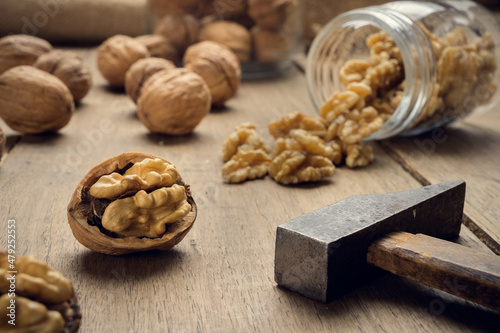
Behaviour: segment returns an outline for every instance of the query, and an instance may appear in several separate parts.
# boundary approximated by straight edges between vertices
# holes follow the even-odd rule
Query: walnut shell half
[[[82,244],[92,250],[111,255],[119,255],[134,252],[154,250],[169,250],[183,239],[192,227],[197,215],[197,208],[190,191],[189,185],[185,184],[173,165],[167,161],[151,155],[135,152],[122,154],[107,160],[91,169],[78,185],[68,206],[68,220],[74,236]],[[144,196],[151,195],[160,189],[175,187],[184,187],[187,203],[191,206],[186,215],[168,224],[160,237],[130,236],[131,228],[128,235],[124,236],[110,231],[103,226],[106,210],[121,200],[128,202],[142,192]],[[167,176],[156,173],[150,172],[150,166],[144,167],[139,164],[152,160],[163,163],[174,173],[174,177]],[[123,207],[117,211],[119,215],[130,207]],[[140,172],[130,176],[130,170],[139,170]],[[162,187],[166,180],[167,184],[174,182],[171,186]],[[161,214],[154,213],[154,220]],[[140,216],[141,223],[147,223]],[[110,178],[118,181],[111,183]],[[109,191],[109,186],[113,187],[113,191]],[[126,221],[114,221],[120,223]],[[93,185],[97,186],[97,191]],[[114,197],[119,193],[119,197]]]

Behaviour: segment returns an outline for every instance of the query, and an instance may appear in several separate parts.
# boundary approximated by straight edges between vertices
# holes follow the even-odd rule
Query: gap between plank
[[[0,160],[0,166],[2,165],[7,158],[10,153],[14,148],[21,140],[22,136],[20,135],[16,135],[12,136],[9,136],[7,139],[6,145],[5,147],[5,151],[3,155]]]
[[[466,226],[472,233],[492,251],[496,254],[500,256],[500,244],[498,243],[475,223],[470,217],[463,213],[462,224]],[[409,165],[401,156],[388,145],[382,141],[378,141],[377,144],[397,163],[416,180],[423,186],[431,185],[431,182],[425,178],[422,174]]]

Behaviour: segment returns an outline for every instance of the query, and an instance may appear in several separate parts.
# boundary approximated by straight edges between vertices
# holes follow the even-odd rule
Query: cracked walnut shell
[[[211,104],[211,96],[209,88],[203,79],[197,74],[186,69],[178,68],[179,69],[163,70],[158,72],[148,79],[142,89],[141,94],[138,100],[138,116],[145,126],[152,132],[170,135],[185,135],[191,133],[206,115],[209,113]]]
[[[13,129],[21,132],[34,134],[39,133],[56,131],[68,124],[74,112],[74,103],[71,93],[65,84],[55,76],[31,66],[18,66],[12,68],[0,75],[0,117]]]
[[[50,43],[38,37],[27,35],[11,35],[0,38],[0,74],[13,67],[23,65],[32,65],[37,59],[41,55],[52,50],[52,47]]]
[[[197,209],[189,187],[182,179],[173,165],[167,161],[154,156],[140,153],[125,153],[107,160],[90,170],[77,187],[68,206],[68,220],[74,236],[83,245],[97,252],[114,255],[153,250],[168,250],[180,242],[192,227],[197,215]]]
[[[98,47],[97,54],[97,63],[99,71],[103,76],[112,86],[123,87],[126,73],[132,64],[138,60],[150,56],[148,49],[145,45],[131,37],[123,35],[116,35],[107,39]]]
[[[189,69],[201,76],[207,84],[211,92],[213,105],[222,105],[236,94],[241,80],[241,69],[239,61],[235,54],[228,48],[215,42],[209,41],[205,41],[190,46],[186,51],[183,62],[185,68]]]
[[[0,252],[0,331],[5,332],[77,332],[80,326],[81,314],[75,293],[71,284],[61,273],[51,268],[44,262],[31,255],[23,256],[15,256],[4,252]],[[9,323],[9,311],[8,306],[13,300],[16,307],[15,327]],[[12,264],[15,259],[15,281],[16,287],[14,296],[10,289]]]
[[[87,95],[92,85],[92,79],[90,70],[78,53],[72,51],[54,50],[49,52],[42,54],[33,65],[37,68],[52,74],[60,79],[69,89],[75,102],[79,101]]]

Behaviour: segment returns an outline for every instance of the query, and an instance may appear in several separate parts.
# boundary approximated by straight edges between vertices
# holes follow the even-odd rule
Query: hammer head
[[[281,286],[318,301],[327,303],[368,280],[378,273],[378,269],[366,263],[367,247],[376,239],[392,231],[404,231],[414,233],[421,233],[440,238],[450,239],[459,235],[465,197],[465,181],[450,181],[442,183],[402,192],[394,193],[354,196],[312,212],[282,224],[277,229],[275,256],[275,281]]]

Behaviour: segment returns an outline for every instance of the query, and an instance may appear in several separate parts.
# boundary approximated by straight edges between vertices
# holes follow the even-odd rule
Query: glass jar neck
[[[431,97],[434,86],[433,76],[435,67],[431,43],[422,28],[414,21],[407,16],[395,10],[379,6],[375,6],[348,12],[339,16],[330,22],[316,38],[311,46],[306,69],[306,78],[310,96],[317,110],[330,98],[325,91],[325,87],[331,87],[331,83],[325,85],[325,80],[332,80],[325,74],[324,69],[328,68],[328,54],[332,54],[332,48],[339,47],[341,38],[347,30],[357,29],[367,26],[373,26],[384,31],[390,35],[399,49],[403,61],[405,80],[405,89],[401,101],[393,114],[384,124],[381,129],[369,136],[367,140],[378,140],[388,138],[399,134],[409,129],[422,112]],[[329,94],[335,92],[330,90]]]

